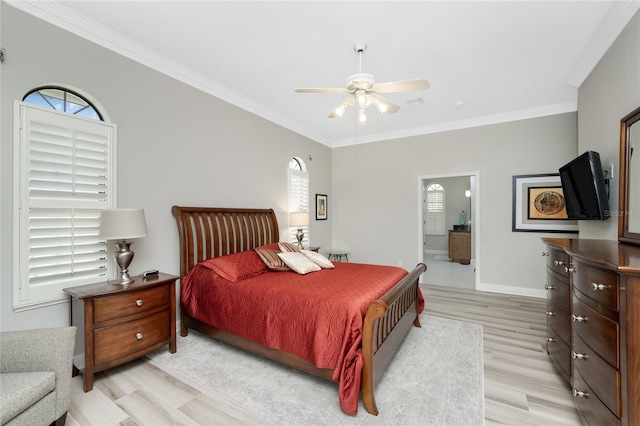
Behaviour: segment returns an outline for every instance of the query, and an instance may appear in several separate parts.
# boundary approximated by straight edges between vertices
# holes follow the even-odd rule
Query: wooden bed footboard
[[[377,415],[378,411],[375,400],[374,389],[412,326],[421,327],[419,320],[419,310],[418,284],[420,275],[428,269],[424,263],[420,263],[392,289],[369,306],[364,320],[362,345],[363,367],[361,382],[361,387],[363,402],[367,411],[372,414]]]

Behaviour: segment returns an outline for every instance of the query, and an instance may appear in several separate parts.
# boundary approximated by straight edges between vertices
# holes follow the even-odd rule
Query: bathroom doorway
[[[422,282],[429,284],[476,289],[479,282],[479,248],[477,244],[480,226],[479,215],[479,203],[477,190],[479,176],[478,172],[458,173],[420,176],[419,181],[420,200],[419,233],[419,256],[428,267],[427,273],[423,275]],[[452,245],[450,250],[450,240]]]

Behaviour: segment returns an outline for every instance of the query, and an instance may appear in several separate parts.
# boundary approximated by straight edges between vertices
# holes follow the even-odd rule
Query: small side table
[[[333,259],[335,261],[342,261],[343,256],[345,258],[346,262],[350,262],[349,261],[348,257],[350,253],[349,251],[341,250],[333,250],[328,253],[328,258],[329,260]]]
[[[83,376],[85,393],[93,389],[94,373],[102,371],[141,357],[167,344],[171,353],[176,353],[176,307],[175,284],[178,277],[161,273],[157,276],[146,278],[136,277],[133,283],[126,285],[113,284],[108,281],[63,289],[71,297],[71,324],[77,326],[76,348],[84,348],[84,367]]]

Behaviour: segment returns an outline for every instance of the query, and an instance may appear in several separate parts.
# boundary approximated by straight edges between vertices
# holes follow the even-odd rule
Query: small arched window
[[[93,106],[91,102],[81,95],[70,90],[64,88],[53,86],[44,86],[32,90],[23,97],[24,102],[59,111],[95,120],[104,121],[102,116],[97,109]]]
[[[290,160],[288,169],[289,185],[289,213],[303,212],[309,213],[309,175],[304,162],[300,157],[295,157]],[[304,247],[309,247],[309,225],[290,227],[289,237],[291,242],[297,243],[297,237],[296,236],[298,228],[301,228],[304,234],[302,242]]]
[[[424,203],[425,227],[425,235],[445,235],[445,191],[441,184],[435,183],[430,183],[425,189]]]

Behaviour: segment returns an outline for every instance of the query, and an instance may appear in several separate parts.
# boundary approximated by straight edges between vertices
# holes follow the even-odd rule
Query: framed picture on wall
[[[328,214],[327,195],[323,194],[316,194],[316,220],[327,220]]]
[[[560,180],[559,174],[538,174],[534,175],[523,175],[513,176],[512,232],[553,232],[574,233],[578,232],[578,221],[568,219],[563,191]]]

